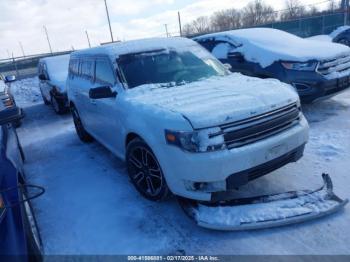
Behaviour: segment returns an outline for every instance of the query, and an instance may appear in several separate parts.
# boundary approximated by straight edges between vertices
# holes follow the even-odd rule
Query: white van
[[[69,54],[67,55],[56,56],[43,58],[39,60],[38,68],[39,86],[42,96],[44,103],[47,105],[51,104],[53,108],[57,114],[62,114],[68,112],[69,106],[66,91],[66,81],[68,73],[68,68],[70,56]]]
[[[236,188],[289,163],[297,161],[303,154],[304,147],[308,140],[308,124],[301,111],[299,98],[294,88],[277,80],[264,80],[231,73],[215,58],[197,43],[191,40],[182,38],[160,38],[117,43],[71,53],[67,90],[76,131],[81,140],[86,142],[96,139],[116,155],[126,161],[129,176],[138,191],[147,198],[153,200],[162,200],[170,191],[176,195],[196,200],[207,201],[216,201],[226,197],[224,193]]]

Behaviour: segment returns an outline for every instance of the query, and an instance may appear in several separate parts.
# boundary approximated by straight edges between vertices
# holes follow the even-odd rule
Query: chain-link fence
[[[62,55],[70,53],[70,51],[66,51],[66,52],[49,53],[43,54],[24,57],[19,57],[0,60],[0,74],[4,76],[12,75],[16,75],[17,79],[21,79],[34,76],[37,74],[37,66],[40,59],[46,57],[51,56]]]
[[[344,25],[344,13],[343,12],[339,13],[326,14],[310,17],[302,18],[295,20],[279,22],[264,25],[264,27],[269,27],[286,31],[293,34],[297,35],[301,37],[308,37],[316,35],[325,34],[329,34],[337,28]]]

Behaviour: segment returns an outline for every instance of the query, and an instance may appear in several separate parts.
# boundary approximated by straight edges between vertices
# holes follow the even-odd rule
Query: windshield
[[[169,49],[154,50],[146,52],[123,55],[119,57],[118,62],[120,73],[123,80],[128,86],[128,88],[132,88],[146,84],[168,84],[170,83],[176,85],[188,83],[215,76],[221,76],[227,74],[225,67],[208,53],[200,47],[194,46],[189,46],[181,50]]]

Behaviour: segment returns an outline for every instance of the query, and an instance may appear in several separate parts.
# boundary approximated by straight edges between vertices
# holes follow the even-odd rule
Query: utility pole
[[[178,13],[178,19],[179,27],[180,37],[182,37],[182,31],[181,16],[179,11]]]
[[[20,47],[22,51],[23,57],[24,59],[26,57],[25,54],[23,46],[21,42],[19,42]]]
[[[167,24],[164,24],[166,33],[166,37],[169,37],[168,28]]]
[[[90,38],[89,37],[87,29],[85,32],[87,37],[89,48],[91,48]]]
[[[13,59],[14,66],[16,73],[16,77],[20,76],[19,75],[18,68],[17,67],[16,60],[15,60],[13,52],[12,53],[12,61]]]
[[[43,27],[45,32],[49,47],[51,55],[52,53],[53,55],[53,53],[50,41],[47,29],[45,25]]]
[[[9,59],[11,59],[11,55],[8,49],[6,50],[8,55]]]
[[[109,13],[108,9],[107,2],[108,1],[104,0],[105,5],[106,9],[107,18],[108,20],[110,33],[112,42],[114,42],[113,34],[111,25]]]

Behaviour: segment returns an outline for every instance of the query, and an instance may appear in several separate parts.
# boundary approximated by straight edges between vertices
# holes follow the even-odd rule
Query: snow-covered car
[[[253,180],[302,157],[305,145],[308,140],[308,124],[301,111],[299,97],[292,86],[273,79],[266,80],[249,77],[236,73],[232,74],[212,55],[194,41],[182,38],[157,39],[159,38],[118,43],[75,52],[71,54],[67,84],[67,91],[76,131],[81,140],[87,142],[94,138],[126,162],[129,176],[136,188],[142,195],[151,200],[160,200],[165,198],[169,191],[176,195],[192,199],[206,201],[217,201],[226,197],[224,192],[241,186]]]
[[[307,39],[312,40],[327,42],[332,42],[342,44],[350,47],[350,26],[341,26],[328,35],[318,35],[307,38]]]
[[[267,28],[251,28],[217,33],[200,36],[193,39],[209,50],[216,57],[222,62],[230,65],[232,71],[263,78],[276,78],[283,82],[291,84],[295,87],[299,94],[302,101],[306,103],[312,102],[316,100],[328,98],[342,92],[350,87],[350,49],[343,45],[332,43],[317,41],[313,41],[301,38],[283,31]]]
[[[66,78],[67,80],[69,61],[70,55],[63,55],[59,56],[48,57],[40,59],[38,66],[39,87],[41,92],[44,103],[47,105],[51,104],[53,108],[57,114],[61,114],[65,113],[69,111],[69,107],[66,90]]]
[[[11,96],[0,86],[0,244],[0,256],[5,260],[18,257],[20,261],[41,261],[41,256],[42,246],[39,232],[29,198],[33,199],[35,196],[29,194],[26,189],[30,187],[26,183],[23,166],[24,155],[16,133],[13,123],[18,122],[22,117],[22,110],[13,103]]]
[[[6,98],[5,105],[6,103],[7,106],[16,107],[16,103],[13,95],[11,92],[11,82],[12,84],[15,80],[16,82],[16,77],[12,75],[6,76],[5,77],[0,75],[0,97]],[[15,127],[19,127],[21,124],[21,118],[19,118],[14,120],[13,125]]]

